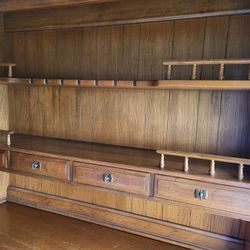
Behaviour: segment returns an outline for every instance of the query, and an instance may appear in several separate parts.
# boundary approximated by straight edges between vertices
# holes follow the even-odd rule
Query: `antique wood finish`
[[[52,79],[42,79],[20,78],[10,78],[0,77],[0,84],[7,85],[14,85],[18,86],[23,85],[28,85],[32,87],[35,86],[51,86],[64,87],[87,88],[94,88],[117,89],[147,89],[152,90],[156,89],[167,90],[250,90],[250,80],[227,80],[223,81],[209,80],[172,80],[164,81],[166,80],[150,81],[128,81],[96,80],[84,80]]]
[[[21,86],[9,86],[11,115],[10,120],[11,126],[16,132],[61,138],[156,149],[162,148],[238,156],[249,156],[249,142],[244,139],[247,132],[247,121],[244,117],[248,110],[246,103],[248,94],[240,92],[188,91],[153,90],[149,91],[141,90],[86,89],[32,88]],[[62,31],[22,32],[8,34],[8,38],[12,51],[6,54],[6,60],[16,62],[15,76],[20,77],[48,77],[48,79],[70,79],[74,78],[83,79],[120,79],[145,80],[164,79],[166,73],[161,62],[167,59],[201,59],[209,58],[211,53],[214,58],[225,58],[228,54],[229,58],[246,57],[249,50],[245,46],[238,46],[234,36],[229,34],[234,33],[248,44],[249,15],[230,17],[221,17],[192,20],[95,28],[79,30]],[[201,75],[204,79],[216,79],[218,72],[203,65]],[[248,69],[233,67],[236,75],[233,79],[246,79]],[[190,74],[188,70],[173,69],[172,77],[185,79]],[[219,39],[213,40],[209,39],[215,31]],[[219,90],[221,86],[212,86],[216,83],[210,81],[210,87]],[[173,87],[180,83],[180,88],[185,88],[183,82],[178,81]],[[225,74],[226,80],[231,78],[226,69]],[[22,107],[22,113],[18,113],[18,107]],[[239,88],[236,81],[233,88]],[[237,143],[227,143],[228,139]],[[230,138],[226,133],[231,130]],[[235,30],[236,25],[242,28]]]
[[[8,87],[6,86],[0,86],[0,129],[9,129],[9,122],[8,103]],[[3,16],[4,15],[0,14],[0,63],[3,62],[4,56],[4,45],[5,47],[4,38],[5,38],[4,33],[4,29]],[[2,75],[2,67],[0,70],[0,75]]]
[[[41,10],[24,13],[11,13],[6,15],[6,31],[38,30],[47,29],[81,27],[100,25],[99,26],[128,23],[137,23],[180,19],[184,19],[193,17],[212,16],[230,14],[241,14],[250,12],[250,3],[246,0],[241,0],[237,1],[229,0],[224,0],[219,2],[215,1],[195,0],[187,2],[184,0],[180,0],[173,2],[170,0],[157,0],[153,1],[137,0],[129,0],[125,1],[119,1],[93,7],[91,6],[78,6],[65,9],[66,8],[47,10]],[[70,1],[65,1],[67,5]]]
[[[153,173],[184,178],[187,176],[183,171],[183,161],[174,157],[168,159],[168,168],[164,171],[160,169],[160,161],[159,156],[155,151],[113,146],[98,144],[69,141],[46,138],[41,137],[27,136],[15,134],[13,137],[13,143],[10,149],[11,152],[32,155],[66,160],[67,161],[73,161],[99,165],[109,167],[131,170],[135,170],[140,172]],[[193,170],[187,178],[194,180],[200,180],[212,183],[230,185],[236,187],[240,187],[249,189],[250,178],[248,169],[246,168],[244,181],[239,181],[235,178],[236,172],[234,167],[230,167],[230,165],[220,165],[218,162],[218,167],[216,173],[216,178],[212,178],[207,174],[209,169],[209,164],[203,161],[192,161],[189,168]],[[6,150],[8,149],[5,145],[0,145],[0,149]]]
[[[245,250],[249,250],[250,248],[250,223],[247,223],[246,225],[245,238],[245,242],[246,240],[245,245]]]
[[[215,215],[212,210],[186,204],[181,204],[177,202],[165,200],[154,200],[133,195],[125,195],[119,192],[107,192],[107,190],[84,185],[78,185],[76,184],[70,185],[66,183],[37,177],[35,176],[26,176],[12,173],[10,176],[10,186],[17,187],[23,189],[71,199],[96,205],[138,215],[145,216],[149,218],[165,221],[211,232],[242,239],[244,238],[245,224],[246,223],[241,220],[230,218],[228,214]]]
[[[73,181],[79,183],[85,184],[102,187],[109,189],[117,190],[126,192],[139,194],[148,196],[150,193],[150,182],[151,182],[149,173],[131,171],[115,169],[110,168],[98,165],[79,163],[75,162],[74,165],[74,174]],[[106,180],[105,181],[105,176],[111,178]]]
[[[8,98],[8,87],[6,86],[2,86],[1,84],[0,89],[0,130],[8,130],[9,128],[9,108],[8,103],[9,105]],[[9,183],[9,175],[8,173],[0,172],[0,203],[4,202],[6,201],[7,191],[7,187]],[[5,39],[4,32],[4,28],[3,17],[1,13],[0,15],[0,62],[3,62],[4,54],[4,44],[5,46],[4,39]],[[6,166],[6,155],[5,151],[1,151],[0,156],[0,167],[1,171],[3,169],[1,168]],[[2,142],[5,138],[1,138],[3,137],[1,135],[0,141]],[[0,69],[0,74],[2,75],[3,74],[2,69]]]
[[[1,13],[8,12],[12,12],[29,10],[38,9],[58,7],[66,7],[76,5],[95,4],[109,2],[114,2],[118,0],[65,0],[47,0],[37,1],[35,2],[31,0],[22,1],[16,0],[2,0],[1,2],[0,11]]]
[[[30,173],[40,175],[51,177],[53,177],[65,180],[70,180],[70,169],[71,171],[70,162],[68,161],[45,157],[34,155],[15,153],[11,153],[10,158],[10,162],[11,168],[12,170],[21,171],[26,173]]]
[[[140,250],[144,244],[146,245],[148,250],[162,249],[165,250],[186,250],[180,247],[153,240],[100,226],[66,217],[19,205],[8,202],[0,206],[0,218],[1,222],[0,229],[0,248],[3,249],[17,250],[44,249],[52,249],[57,250],[66,249],[71,250],[83,248],[90,250],[95,250],[99,249],[106,250],[114,249],[125,250]]]
[[[175,240],[175,244],[183,246],[187,246],[192,249],[206,248],[207,249],[243,249],[242,241],[215,235],[211,233],[207,233],[192,229],[188,229],[182,226],[178,226],[170,223],[157,221],[143,217],[125,213],[96,206],[85,203],[80,203],[72,200],[68,200],[54,196],[50,196],[35,192],[21,190],[17,188],[9,187],[8,190],[8,200],[21,204],[38,207],[45,210],[56,212],[60,214],[66,214],[72,217],[82,219],[115,228],[141,235],[144,235],[170,243],[173,243],[173,237]]]
[[[249,201],[250,194],[249,190],[239,189],[233,189],[226,186],[210,184],[202,182],[194,181],[178,178],[168,177],[159,175],[155,175],[155,196],[159,198],[178,201],[184,201],[188,203],[193,204],[200,206],[210,207],[224,211],[228,211],[232,209],[234,211],[238,210],[239,213],[243,214],[248,213]],[[208,196],[203,200],[195,197],[195,190],[207,190]],[[232,204],[232,197],[233,197],[234,201]]]
[[[0,203],[2,203],[6,202],[7,194],[7,188],[9,184],[9,173],[3,172],[1,170],[0,175]]]

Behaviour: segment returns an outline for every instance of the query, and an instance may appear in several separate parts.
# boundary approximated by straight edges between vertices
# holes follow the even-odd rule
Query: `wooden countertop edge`
[[[11,152],[23,153],[30,154],[34,154],[40,156],[48,157],[67,160],[92,164],[98,164],[104,166],[117,168],[131,170],[135,170],[140,172],[144,172],[161,175],[192,180],[199,181],[203,181],[207,183],[214,183],[214,184],[230,186],[241,188],[250,189],[250,184],[243,181],[238,181],[236,177],[234,181],[223,179],[218,179],[215,177],[206,176],[196,175],[189,173],[179,172],[175,172],[172,170],[167,171],[167,168],[161,171],[160,167],[156,168],[157,167],[152,166],[152,168],[148,167],[145,167],[137,165],[133,165],[125,164],[117,162],[112,162],[95,159],[84,158],[67,155],[56,154],[52,153],[24,149],[13,147],[8,147],[0,145],[0,150],[8,150]],[[160,158],[159,161],[160,163]]]

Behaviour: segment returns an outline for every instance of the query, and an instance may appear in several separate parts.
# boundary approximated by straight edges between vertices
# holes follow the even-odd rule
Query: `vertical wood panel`
[[[58,40],[57,36],[57,32],[51,31],[44,31],[41,34],[42,53],[42,57],[39,59],[42,60],[42,70],[43,74],[47,76],[47,78],[50,78],[59,77],[58,70],[58,50],[57,52],[58,47],[57,40]]]
[[[29,33],[25,33],[25,48],[24,46],[25,54],[26,72],[24,72],[30,76],[28,77],[32,77],[39,78],[43,76],[42,67],[41,68],[42,62],[41,60],[42,56],[42,46],[41,33],[39,32],[31,32]]]
[[[91,28],[87,29],[81,30],[82,36],[79,42],[77,43],[81,43],[79,45],[80,50],[79,53],[80,61],[79,65],[76,65],[77,71],[78,69],[78,74],[75,76],[78,76],[83,79],[97,79],[97,60],[98,56],[97,49],[98,51],[97,44],[97,28]]]
[[[181,150],[194,151],[197,126],[197,118],[200,96],[200,91],[170,91],[170,104],[169,108],[170,112],[169,116],[168,125],[167,142],[168,148],[176,150]],[[175,22],[175,27],[173,43],[173,59],[182,59],[186,58],[193,59],[202,59],[205,27],[205,19],[198,19],[196,20],[186,20]],[[180,78],[190,79],[190,71],[186,66],[185,68],[181,67],[182,71],[178,69],[174,70],[173,74],[173,78],[182,79]]]
[[[0,129],[4,129],[8,130],[9,128],[9,114],[8,95],[8,90],[7,86],[0,86]],[[4,49],[5,38],[3,22],[3,17],[0,13],[0,62],[3,62],[4,58],[4,52],[3,47]],[[1,69],[0,71],[0,75],[4,73]]]
[[[247,105],[247,101],[248,97],[247,92],[240,92],[236,94],[234,93],[224,91],[222,97],[222,106],[218,142],[218,154],[245,155],[249,155],[249,144],[247,139],[247,135],[249,132],[248,113],[249,109]],[[250,15],[230,17],[229,22],[229,28],[226,54],[227,58],[231,58],[250,57],[250,28],[248,24],[250,21]],[[235,79],[245,79],[247,72],[247,67],[233,66],[226,67],[226,78]]]
[[[123,26],[116,26],[112,27],[102,27],[98,28],[98,47],[97,54],[98,52],[97,72],[97,79],[112,80],[119,80],[119,75],[120,69],[122,65],[122,61],[123,33]]]
[[[199,108],[197,125],[196,144],[196,151],[211,153],[213,154],[217,153],[217,143],[219,124],[220,118],[221,96],[221,91],[201,91],[200,94]],[[211,19],[207,19],[206,26],[204,46],[203,53],[203,58],[205,59],[224,58],[226,53],[226,48],[228,28],[228,17],[219,17]],[[214,67],[208,66],[207,68],[206,66],[202,68],[201,75],[202,73],[202,79],[218,79],[218,66]]]
[[[0,129],[3,129],[8,130],[9,128],[9,115],[8,94],[8,87],[6,86],[0,86]],[[7,187],[9,183],[9,173],[0,172],[0,203],[5,201],[5,200],[7,196]],[[3,48],[4,48],[5,37],[3,23],[3,17],[0,13],[0,62],[3,62],[4,58],[4,52]],[[1,69],[0,71],[0,75],[3,73]]]
[[[140,39],[141,27],[138,23],[137,25],[125,25],[124,27],[123,48],[122,63],[122,67],[119,74],[121,80],[137,80],[138,78],[139,55],[139,51],[140,47],[139,48]]]
[[[85,89],[73,91],[72,89],[48,88],[39,90],[20,87],[10,87],[10,109],[13,114],[10,118],[11,128],[20,133],[30,133],[40,135],[97,142],[156,149],[160,147],[212,153],[238,154],[237,145],[241,144],[241,152],[248,152],[249,141],[243,141],[246,130],[246,122],[241,119],[247,111],[243,106],[246,98],[242,96],[242,92],[235,92],[228,95],[229,100],[226,99],[227,92],[221,97],[221,92],[209,91],[187,91],[101,90]],[[77,30],[50,31],[11,33],[7,37],[6,57],[14,60],[19,64],[16,75],[39,77],[59,77],[91,79],[151,79],[164,78],[164,71],[160,61],[164,59],[193,59],[223,57],[236,57],[243,56],[246,50],[249,37],[248,26],[249,16],[238,16],[228,21],[229,17],[216,17],[204,19],[185,20],[148,24],[139,24],[122,26],[90,28]],[[218,69],[203,67],[201,71],[202,78],[216,78]],[[175,68],[173,74],[173,78],[190,78],[191,68],[179,70]],[[232,140],[239,141],[230,148],[222,146],[228,141],[228,129],[232,130]],[[234,122],[232,126],[226,125],[229,120]],[[13,47],[12,53],[7,47]],[[238,49],[237,42],[242,48]],[[231,109],[231,104],[236,106]],[[236,32],[236,36],[230,35]]]
[[[173,22],[164,22],[166,23],[143,24],[142,23],[141,27],[140,50],[139,59],[138,80],[155,80],[164,79],[164,66],[162,65],[162,61],[171,59],[172,54],[173,36]]]

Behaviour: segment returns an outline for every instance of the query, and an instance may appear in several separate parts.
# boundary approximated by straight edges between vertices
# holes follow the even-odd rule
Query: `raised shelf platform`
[[[193,90],[250,90],[250,80],[170,80],[148,81],[128,81],[100,80],[81,80],[59,79],[42,79],[20,78],[12,78],[0,77],[0,84],[5,85],[18,85],[44,87],[52,86],[57,87],[66,87],[89,88],[102,88],[125,89],[160,89]]]

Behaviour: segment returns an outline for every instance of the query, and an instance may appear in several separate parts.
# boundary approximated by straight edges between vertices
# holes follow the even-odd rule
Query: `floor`
[[[6,203],[1,205],[0,206],[0,250],[8,250],[45,249],[62,250],[82,249],[91,250],[109,250],[111,249],[120,250],[184,250],[184,248],[171,245],[161,242],[138,236],[86,222],[47,212],[11,203]]]

